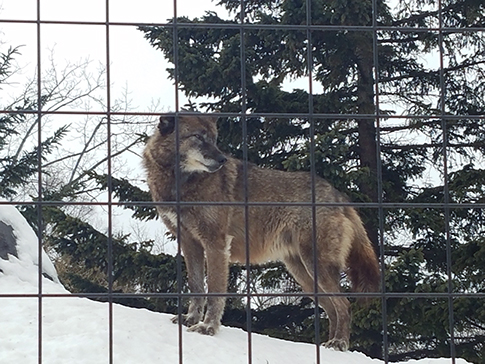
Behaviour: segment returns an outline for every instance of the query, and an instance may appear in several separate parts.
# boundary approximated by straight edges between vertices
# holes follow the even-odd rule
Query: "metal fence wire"
[[[246,256],[250,254],[248,213],[252,207],[305,206],[312,209],[313,251],[317,250],[316,212],[319,207],[351,206],[362,212],[374,243],[382,275],[379,292],[355,293],[348,291],[310,294],[297,291],[254,291],[252,268],[248,258],[240,278],[248,284],[238,292],[202,294],[237,299],[245,304],[247,339],[247,362],[252,364],[253,306],[255,298],[295,298],[343,295],[352,299],[370,297],[375,300],[370,307],[378,313],[380,342],[377,355],[386,363],[399,358],[399,343],[389,334],[399,326],[391,312],[402,302],[415,302],[416,310],[428,301],[446,303],[443,313],[449,317],[435,322],[436,331],[446,331],[446,347],[439,355],[449,357],[452,363],[466,352],[455,349],[464,336],[485,337],[484,321],[476,321],[475,332],[463,331],[463,318],[456,324],[457,303],[467,299],[483,311],[484,283],[470,283],[469,287],[456,286],[455,251],[469,243],[471,256],[483,248],[482,211],[484,207],[482,171],[485,146],[483,137],[484,105],[459,109],[450,106],[456,100],[484,96],[482,87],[473,82],[485,73],[483,3],[468,1],[429,1],[425,7],[412,2],[296,0],[292,1],[230,0],[220,2],[231,9],[231,20],[217,20],[214,14],[195,22],[179,17],[184,6],[190,6],[190,1],[173,1],[172,20],[159,22],[114,21],[111,16],[114,1],[105,0],[105,20],[51,20],[41,17],[45,1],[30,2],[36,9],[36,19],[12,19],[0,17],[0,26],[36,27],[37,105],[43,105],[45,94],[43,32],[46,26],[56,25],[104,28],[105,108],[98,112],[67,109],[46,110],[42,108],[12,109],[0,104],[1,115],[29,115],[36,118],[36,144],[41,147],[47,138],[44,120],[50,116],[103,118],[106,138],[106,199],[80,200],[46,195],[46,150],[38,148],[35,176],[38,188],[31,200],[20,194],[0,203],[35,209],[37,231],[46,231],[46,209],[50,207],[102,206],[107,221],[106,292],[75,292],[70,295],[44,293],[42,263],[38,272],[38,292],[34,294],[0,294],[0,298],[38,298],[38,364],[43,363],[43,304],[46,298],[81,297],[106,300],[109,304],[109,364],[114,362],[113,331],[113,304],[123,299],[152,298],[177,300],[179,317],[188,299],[200,295],[185,291],[184,263],[179,244],[176,265],[176,292],[124,292],[116,289],[114,276],[116,255],[113,210],[119,207],[149,209],[155,206],[171,206],[177,211],[177,239],[181,234],[181,209],[188,206],[236,206],[245,210]],[[177,120],[193,113],[186,110],[186,91],[197,101],[197,95],[221,97],[220,91],[189,90],[189,81],[204,83],[199,74],[187,75],[189,58],[187,44],[199,41],[202,33],[212,38],[219,31],[219,51],[228,46],[229,39],[237,39],[238,52],[231,56],[238,62],[239,84],[237,91],[229,90],[217,107],[204,109],[202,114],[219,117],[220,134],[238,132],[237,141],[225,141],[243,161],[244,200],[236,202],[184,201],[180,195],[181,172],[177,172],[176,201],[149,201],[118,195],[116,173],[113,165],[115,136],[120,120],[127,117],[149,120],[155,128],[160,112],[121,111],[113,103],[112,86],[116,80],[111,68],[115,60],[110,52],[115,29],[140,28],[158,52],[162,49],[173,65],[172,80],[173,110],[168,114]],[[306,169],[311,173],[312,201],[282,202],[249,202],[247,185],[250,161],[271,165],[271,152],[255,150],[257,135],[268,125],[266,140],[279,133],[279,124],[297,126],[302,133],[286,139],[287,145],[273,145],[271,151],[288,155],[287,164],[279,161],[279,168]],[[317,203],[314,184],[320,174],[334,182],[340,178],[351,180],[340,185],[351,195],[351,202]],[[404,53],[406,42],[410,53],[430,47],[429,69],[420,68],[417,60],[411,60],[398,71],[390,68],[399,66],[391,47],[398,47]],[[434,277],[445,285],[426,289],[409,281],[394,290],[390,282],[416,267],[428,272],[416,278]],[[287,92],[284,100],[255,100],[256,87],[265,87],[281,96],[282,80],[296,83],[305,90]],[[338,53],[339,47],[330,42],[344,42],[349,33],[368,45],[348,54],[322,55],[322,46]],[[331,171],[333,154],[324,151],[342,140],[354,146],[354,150],[340,148],[347,161],[347,168]],[[314,308],[315,363],[324,363],[320,355],[323,332],[320,309]],[[470,96],[449,89],[454,71],[462,73]],[[457,174],[476,170],[476,185],[467,180],[469,191],[459,190]],[[429,225],[425,233],[408,220],[428,218],[439,215],[440,225]],[[441,261],[427,265],[428,254],[437,254],[430,237],[440,240]],[[362,157],[366,141],[364,132],[373,130],[373,155]],[[344,67],[348,57],[355,57],[356,67],[338,80],[338,67]],[[434,345],[432,337],[416,349],[416,358],[434,354],[425,345]],[[179,363],[184,363],[184,327],[179,325]],[[405,178],[417,180],[402,188],[409,197],[393,195]],[[387,19],[388,9],[401,8],[401,18]],[[460,225],[454,220],[471,210],[473,217]],[[41,258],[47,235],[39,234],[38,253]],[[418,264],[412,261],[409,250],[425,255]],[[415,171],[421,162],[433,183]],[[252,61],[262,68],[263,60],[273,66],[255,73]],[[468,229],[473,232],[460,240],[455,229]],[[289,105],[303,96],[306,109]],[[300,164],[295,167],[290,151],[297,149]],[[426,80],[422,82],[399,84],[405,77]],[[449,53],[451,42],[462,45],[455,55]],[[388,139],[391,132],[400,133],[401,143]],[[371,78],[361,83],[354,81],[367,71]],[[293,37],[300,42],[300,49],[289,49]],[[371,61],[366,71],[359,68],[364,58]],[[370,104],[360,99],[370,88]],[[464,166],[469,155],[474,155],[474,165]],[[410,266],[396,269],[397,262],[405,263],[407,258]],[[158,38],[149,38],[152,29],[160,31]],[[361,190],[365,184],[373,193],[370,197]],[[339,132],[343,139],[329,138],[332,132]],[[473,357],[477,362],[485,360],[482,353]],[[180,145],[178,125],[176,121],[177,149]],[[144,68],[143,60],[131,67]],[[283,109],[272,109],[271,101]],[[373,161],[375,165],[363,165],[364,161]],[[399,175],[401,168],[409,175]],[[352,183],[351,174],[359,180]],[[232,75],[224,75],[230,83]],[[419,89],[426,84],[430,90]],[[455,10],[456,18],[448,15]],[[321,269],[315,262],[314,271]],[[322,64],[334,61],[342,64]],[[203,102],[212,103],[208,96]],[[270,18],[271,9],[277,9]]]

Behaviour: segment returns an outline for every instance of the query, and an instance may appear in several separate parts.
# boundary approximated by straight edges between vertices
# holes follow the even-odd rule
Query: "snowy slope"
[[[212,364],[219,363],[248,364],[248,334],[239,329],[223,327],[218,335],[210,337],[188,332],[182,327],[182,341],[179,343],[179,327],[170,322],[170,315],[155,313],[142,309],[134,309],[114,304],[113,309],[113,362],[122,364],[179,363],[179,345],[182,345],[183,363]],[[31,364],[38,363],[39,298],[7,297],[6,294],[38,293],[37,239],[20,214],[12,207],[0,205],[0,219],[13,228],[13,233],[17,239],[18,259],[10,255],[8,260],[0,259],[0,363],[13,363]],[[71,297],[44,297],[42,301],[42,362],[48,364],[75,364],[80,363],[98,364],[109,363],[109,305],[81,298]],[[285,341],[254,334],[252,338],[252,364],[277,364],[316,363],[316,346]],[[321,363],[338,363],[353,364],[382,363],[382,361],[369,358],[358,352],[343,353],[321,347]],[[68,293],[58,281],[53,265],[43,253],[42,261],[43,269],[52,279],[42,278],[42,293]],[[419,364],[438,364],[451,363],[451,359],[426,359],[408,362]],[[466,360],[457,360],[456,364],[465,364]]]

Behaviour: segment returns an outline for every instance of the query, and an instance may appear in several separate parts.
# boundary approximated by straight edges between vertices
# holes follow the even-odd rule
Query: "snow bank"
[[[6,205],[0,205],[0,272],[3,272],[2,281],[7,280],[18,280],[18,284],[25,287],[28,291],[19,291],[17,286],[12,286],[13,292],[8,291],[1,289],[0,293],[38,293],[38,286],[39,262],[38,253],[38,238],[30,226],[14,206]],[[53,264],[48,257],[46,253],[42,250],[41,258],[40,262],[42,266],[42,276],[52,283],[47,285],[51,287],[61,286],[55,269]]]
[[[0,348],[0,363],[38,364],[39,312],[42,312],[41,323],[42,362],[48,364],[101,364],[109,362],[109,312],[110,308],[108,304],[75,297],[20,297],[9,297],[8,294],[39,294],[39,279],[38,240],[34,233],[16,209],[10,206],[0,205],[0,222],[9,227],[0,231],[0,321],[1,325]],[[169,315],[156,313],[147,310],[129,308],[114,304],[112,308],[113,328],[113,362],[123,364],[174,364],[179,363],[179,347],[183,356],[183,363],[212,364],[219,363],[248,364],[248,334],[240,329],[223,327],[218,335],[211,337],[186,332],[186,328],[181,328],[181,340],[179,340],[179,327],[171,323]],[[316,351],[314,345],[290,342],[254,334],[250,337],[252,341],[252,363],[257,364],[310,364],[316,362]],[[339,352],[321,347],[321,363],[370,364],[384,363],[356,352]],[[59,282],[55,269],[46,254],[42,251],[42,293],[68,293]],[[438,364],[451,363],[450,359],[426,359],[408,362],[414,364]],[[457,359],[456,364],[466,364],[465,360]],[[17,244],[11,245],[11,235]]]

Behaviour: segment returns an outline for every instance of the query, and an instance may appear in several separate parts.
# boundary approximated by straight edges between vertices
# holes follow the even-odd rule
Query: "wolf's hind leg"
[[[309,293],[314,293],[315,289],[315,285],[314,280],[305,267],[299,256],[288,256],[283,259],[286,267],[301,286],[304,292]],[[335,335],[337,323],[337,313],[333,304],[328,296],[320,296],[316,303],[323,308],[329,320],[329,340],[333,339]],[[321,292],[321,288],[317,287],[318,291]],[[311,297],[314,301],[315,301],[315,297]]]
[[[318,264],[317,282],[321,292],[330,294],[330,296],[323,297],[319,302],[326,312],[329,318],[330,324],[330,330],[329,339],[325,344],[326,347],[333,348],[337,350],[345,351],[349,348],[350,328],[351,317],[350,314],[350,304],[347,298],[342,296],[332,296],[331,293],[340,293],[340,268],[335,263],[327,259],[324,251],[317,254]],[[311,277],[315,277],[313,258],[313,248],[309,249],[302,249],[300,256],[305,267]]]

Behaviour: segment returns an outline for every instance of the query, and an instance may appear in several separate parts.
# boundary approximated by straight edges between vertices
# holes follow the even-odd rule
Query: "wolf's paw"
[[[219,328],[219,325],[209,324],[203,323],[205,322],[200,322],[189,327],[187,331],[191,332],[195,332],[206,335],[212,336],[216,334]]]
[[[336,350],[343,351],[349,350],[348,349],[349,345],[348,341],[343,339],[338,339],[334,338],[332,339],[327,341],[324,345],[326,348],[332,348]]]
[[[186,326],[190,327],[196,324],[200,321],[200,319],[194,316],[188,315],[189,314],[184,314],[180,316],[182,317],[182,323],[185,327]],[[172,323],[177,324],[179,323],[179,316],[177,315],[171,319]]]

